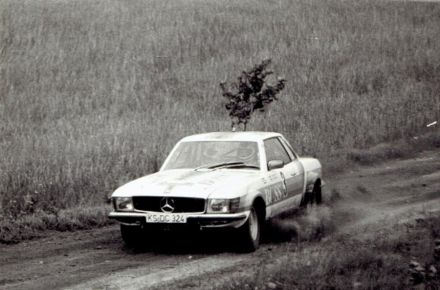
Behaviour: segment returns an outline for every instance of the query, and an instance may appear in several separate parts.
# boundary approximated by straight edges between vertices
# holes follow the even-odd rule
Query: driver
[[[248,142],[245,142],[240,144],[240,146],[237,151],[237,159],[242,162],[247,164],[259,166],[258,161],[257,151],[255,147],[256,146],[254,146]]]

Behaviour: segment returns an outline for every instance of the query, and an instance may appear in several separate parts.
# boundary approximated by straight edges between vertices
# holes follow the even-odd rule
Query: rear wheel
[[[321,184],[320,180],[317,180],[314,185],[313,192],[314,199],[315,203],[319,205],[320,204],[322,203],[322,195]]]
[[[256,208],[252,206],[248,219],[243,226],[239,228],[241,241],[241,250],[245,252],[252,252],[258,249],[260,243],[261,231],[261,226],[262,226],[260,217],[258,212]]]
[[[306,208],[311,205],[313,204],[313,198],[314,200],[313,193],[314,192],[306,191],[303,195],[300,205],[301,208]]]
[[[301,207],[306,208],[311,205],[315,204],[319,204],[318,205],[322,203],[322,198],[321,185],[320,180],[317,180],[314,185],[312,191],[306,191],[304,194],[300,204]]]

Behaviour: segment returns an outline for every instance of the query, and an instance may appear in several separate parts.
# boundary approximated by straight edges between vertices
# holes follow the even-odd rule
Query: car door
[[[297,165],[292,163],[292,159],[289,155],[284,147],[278,138],[272,138],[264,140],[264,145],[266,156],[266,161],[268,162],[272,160],[282,160],[285,165],[281,168],[271,170],[281,175],[282,179],[283,178],[286,189],[286,194],[280,199],[285,199],[296,194],[298,190],[296,182],[296,175],[292,174],[298,172]],[[276,201],[280,201],[279,198],[275,198]]]
[[[279,138],[279,140],[285,150],[291,159],[290,163],[286,164],[285,169],[286,182],[290,191],[292,195],[299,195],[303,194],[304,190],[305,174],[304,168],[302,164],[299,160],[297,155],[293,151],[290,147],[288,143],[283,138]]]

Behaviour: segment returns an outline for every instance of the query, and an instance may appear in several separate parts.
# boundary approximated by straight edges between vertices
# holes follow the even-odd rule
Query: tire
[[[121,236],[126,246],[131,248],[136,247],[142,244],[143,238],[143,231],[141,227],[139,226],[133,226],[121,224],[120,225]]]
[[[314,200],[313,192],[306,191],[303,195],[303,197],[301,201],[300,206],[302,208],[307,208],[307,207],[312,205]]]
[[[317,205],[321,204],[322,202],[322,193],[321,184],[320,180],[317,180],[314,185],[313,192],[314,200]]]
[[[307,191],[305,192],[301,201],[300,205],[302,208],[306,208],[311,205],[316,204],[318,205],[322,203],[322,196],[321,185],[320,180],[317,180],[314,185],[313,188],[312,192]]]
[[[240,250],[243,252],[252,252],[258,249],[260,242],[262,225],[262,221],[258,211],[253,205],[252,207],[248,219],[244,225],[239,228],[240,235],[240,243],[241,245]]]

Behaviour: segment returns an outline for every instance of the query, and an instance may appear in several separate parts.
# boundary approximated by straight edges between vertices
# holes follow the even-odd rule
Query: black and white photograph
[[[0,290],[138,290],[234,290],[395,289],[440,290],[440,0],[0,0]]]

